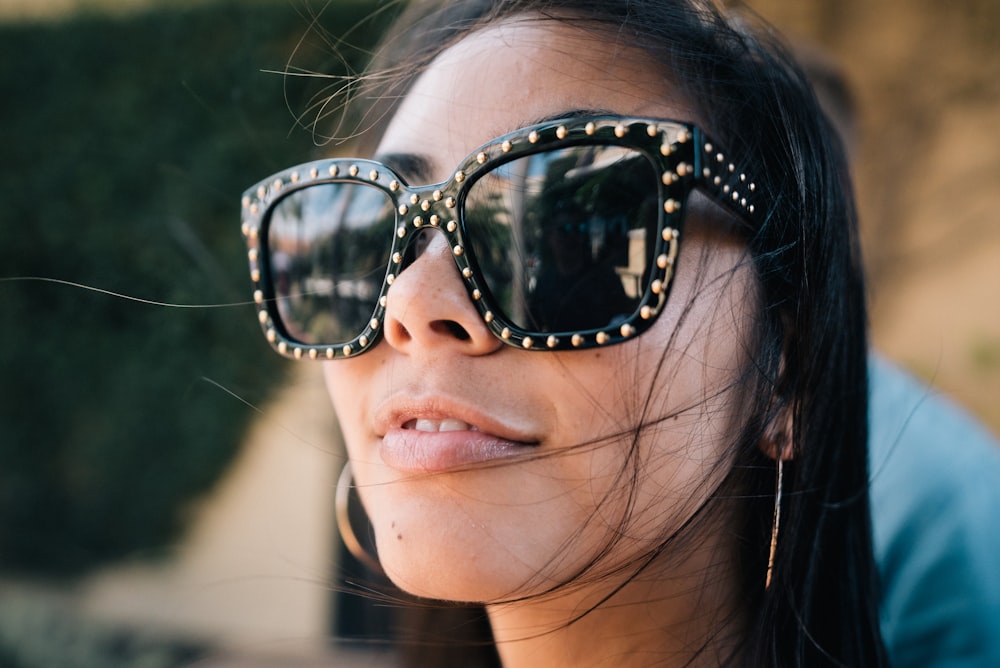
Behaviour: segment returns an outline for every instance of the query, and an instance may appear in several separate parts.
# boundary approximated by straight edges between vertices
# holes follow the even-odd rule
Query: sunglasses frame
[[[358,355],[377,345],[384,322],[388,290],[403,268],[403,254],[412,237],[427,228],[437,228],[445,235],[469,296],[489,331],[505,344],[526,350],[573,350],[613,345],[633,338],[651,326],[666,302],[677,257],[688,197],[696,187],[736,216],[757,225],[762,214],[755,201],[760,195],[754,181],[727,159],[725,153],[695,125],[677,121],[615,116],[565,118],[525,127],[488,142],[466,157],[446,182],[413,188],[390,168],[374,160],[343,158],[318,160],[283,170],[247,190],[242,197],[242,232],[246,240],[254,300],[266,338],[277,352],[292,359],[334,359]],[[491,302],[490,291],[479,274],[476,259],[466,243],[468,232],[464,219],[464,195],[480,174],[520,157],[566,147],[589,144],[622,146],[642,153],[658,171],[659,200],[655,260],[637,310],[624,322],[611,327],[567,332],[533,332],[516,326]],[[388,265],[369,323],[351,340],[331,344],[311,345],[290,338],[282,323],[273,292],[265,240],[273,206],[292,191],[333,182],[354,183],[381,189],[395,205],[396,217]]]

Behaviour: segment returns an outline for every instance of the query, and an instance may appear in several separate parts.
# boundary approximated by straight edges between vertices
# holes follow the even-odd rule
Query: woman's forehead
[[[470,34],[439,54],[416,80],[388,127],[378,152],[410,153],[448,162],[455,162],[486,141],[544,118],[559,117],[576,110],[659,118],[691,119],[690,110],[675,95],[665,74],[643,50],[615,43],[612,33],[582,28],[556,20],[531,17],[518,17],[493,24]],[[443,164],[441,169],[451,169],[454,164]]]

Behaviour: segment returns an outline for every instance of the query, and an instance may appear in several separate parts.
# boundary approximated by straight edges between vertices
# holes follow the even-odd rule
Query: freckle
[[[400,533],[398,534],[397,535],[397,540],[400,541],[403,539],[402,534]]]
[[[394,528],[396,527],[396,523],[397,522],[393,521],[391,523],[391,528],[395,529]]]

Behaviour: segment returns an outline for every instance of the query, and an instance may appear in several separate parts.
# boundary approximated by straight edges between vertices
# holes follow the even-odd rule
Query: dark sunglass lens
[[[634,150],[612,145],[586,145],[548,151],[515,159],[488,172],[470,187],[465,202],[465,221],[475,256],[492,296],[509,320],[522,329],[541,332],[566,332],[618,326],[637,311],[647,282],[655,248],[659,203],[658,174],[647,156]]]
[[[351,183],[324,183],[310,186],[291,192],[275,204],[266,225],[266,275],[280,322],[288,337],[304,344],[331,345],[348,341],[360,335],[372,316],[387,268],[395,217],[393,203],[384,192],[374,187]]]

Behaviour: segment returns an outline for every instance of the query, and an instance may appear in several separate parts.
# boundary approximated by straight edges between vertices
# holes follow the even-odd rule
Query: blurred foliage
[[[76,15],[58,22],[0,25],[0,278],[47,276],[160,302],[240,305],[218,308],[171,308],[140,303],[61,284],[0,280],[0,570],[69,576],[118,557],[158,551],[175,536],[191,503],[211,486],[235,454],[254,411],[242,401],[259,406],[283,379],[284,363],[265,345],[251,305],[245,250],[239,231],[239,196],[247,186],[285,166],[314,157],[313,135],[297,126],[289,109],[303,111],[325,81],[274,74],[295,54],[296,66],[335,75],[361,67],[366,54],[312,28],[312,10],[306,4],[241,0],[152,10],[116,16]],[[326,30],[354,28],[348,39],[363,47],[376,37],[382,24],[363,21],[373,3],[341,2],[325,8]]]

